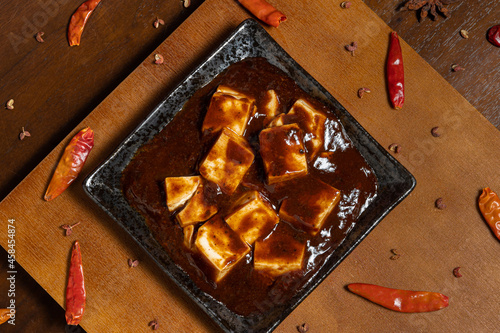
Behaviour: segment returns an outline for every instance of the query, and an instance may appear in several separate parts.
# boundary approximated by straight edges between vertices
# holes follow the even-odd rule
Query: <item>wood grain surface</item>
[[[419,12],[411,11],[397,11],[405,1],[395,0],[382,1],[378,0],[363,0],[366,4],[394,30],[398,32],[403,39],[463,96],[494,125],[500,129],[500,48],[494,46],[487,41],[486,36],[488,29],[492,26],[500,24],[500,5],[498,0],[458,0],[447,6],[450,12],[449,18],[439,15],[433,20],[429,17],[419,21]],[[453,72],[451,68],[452,64],[458,64],[466,69],[460,72]],[[461,29],[468,32],[469,38],[465,39],[460,34]]]
[[[388,108],[383,79],[383,65],[389,28],[359,0],[348,10],[340,10],[336,2],[305,3],[291,1],[279,6],[290,19],[278,29],[268,29],[274,38],[311,74],[344,105],[384,147],[396,141],[404,147],[398,158],[416,176],[418,184],[413,194],[391,213],[333,274],[277,329],[288,333],[305,320],[314,331],[340,332],[369,330],[398,331],[406,329],[421,331],[446,330],[493,331],[498,325],[498,304],[483,300],[498,295],[493,286],[499,282],[498,245],[478,214],[475,201],[482,186],[500,187],[499,174],[483,165],[498,165],[499,133],[470,104],[404,43],[408,83],[408,101],[402,113]],[[146,60],[69,135],[84,125],[91,125],[96,131],[96,147],[84,172],[88,173],[100,163],[153,106],[249,14],[231,0],[206,2],[157,49],[166,57],[166,66],[154,66],[149,52],[188,14],[178,5],[155,4],[142,7],[149,15],[139,15],[128,39],[122,35],[130,26],[111,29],[106,25],[136,11],[109,0],[105,19],[94,19],[104,28],[84,35],[101,49],[88,48],[60,62],[50,58],[50,53],[59,58],[67,53],[63,32],[66,22],[58,17],[45,26],[55,25],[50,35],[58,34],[53,51],[35,51],[45,44],[28,45],[20,54],[8,54],[9,67],[2,67],[2,97],[16,99],[16,110],[3,112],[1,126],[6,140],[1,140],[1,190],[6,194],[57,143],[135,67],[128,62],[133,55],[121,52],[143,53],[135,56],[136,64]],[[147,321],[158,316],[161,327],[182,332],[217,331],[207,318],[167,279],[125,233],[93,205],[77,184],[51,204],[41,200],[46,183],[68,137],[63,141],[0,206],[2,226],[8,218],[15,218],[18,225],[19,262],[59,304],[63,305],[64,282],[71,241],[78,237],[88,252],[87,274],[89,278],[89,307],[82,325],[90,332],[121,331],[147,331]],[[456,55],[465,58],[466,72],[452,73],[444,64],[454,51],[449,45],[463,45],[461,37],[452,35],[450,25],[457,16],[418,23],[415,13],[395,13],[388,2],[371,4],[380,16],[431,63],[435,69],[469,99],[484,103],[498,103],[498,67],[494,66],[495,54],[485,52],[484,38],[467,40],[479,45],[473,57],[457,48]],[[403,316],[375,306],[345,291],[343,286],[350,282],[372,282],[395,287],[441,291],[451,297],[451,307],[437,313]],[[153,41],[148,27],[156,16],[155,7],[173,22],[162,37]],[[465,10],[462,4],[448,7],[463,10],[480,29],[490,23],[474,11],[481,6]],[[72,238],[63,237],[59,225],[78,220],[85,222]],[[32,125],[33,140],[17,141],[19,120],[23,126]],[[347,57],[342,46],[354,39],[361,44],[355,58]],[[482,58],[489,67],[476,69],[476,76],[470,76],[468,61],[479,63]],[[101,54],[107,45],[119,38],[125,38],[116,48],[120,52]],[[355,92],[361,86],[369,86],[374,92],[359,101]],[[445,211],[437,211],[432,204],[439,195],[449,204]],[[35,17],[33,10],[22,13],[13,5],[7,9],[19,15],[18,24],[22,25],[22,16]],[[437,43],[449,52],[442,55],[429,42],[444,37],[448,43]],[[126,264],[128,257],[140,258],[140,269],[130,270]],[[389,250],[396,247],[404,253],[399,260],[391,262]],[[435,139],[428,133],[433,126],[441,126],[444,136]],[[59,323],[27,326],[57,332]],[[463,266],[464,278],[455,279],[450,271],[457,265]],[[30,325],[30,312],[19,311],[19,323]],[[492,2],[484,1],[493,21],[499,15]],[[43,60],[69,66],[66,73],[60,65],[46,65]],[[79,80],[60,82],[78,72]],[[427,53],[440,58],[434,63],[425,57]],[[100,30],[113,36],[103,42]],[[37,304],[34,299],[23,297],[26,303]],[[429,32],[437,27],[441,29],[434,35]],[[113,72],[114,60],[120,68]],[[131,312],[139,314],[130,321]],[[48,302],[46,295],[39,304]],[[77,72],[83,65],[86,71]]]
[[[66,36],[66,31],[70,16],[83,1],[55,0],[43,0],[37,1],[22,0],[3,3],[0,15],[0,43],[2,50],[0,65],[0,130],[2,134],[0,141],[0,201],[86,116],[168,36],[201,4],[202,0],[192,0],[190,7],[184,8],[181,1],[164,1],[156,0],[127,2],[112,0],[103,1],[92,15],[85,30],[79,47],[69,48]],[[19,266],[17,301],[22,304],[23,311],[18,313],[18,323],[12,332],[64,332],[64,310]],[[0,302],[8,302],[7,292],[9,288],[5,278],[7,253],[0,248],[2,278],[0,284]],[[23,125],[33,136],[20,142],[18,136]],[[15,101],[15,110],[4,110],[4,103],[12,97]],[[165,20],[165,25],[156,30],[152,25],[157,16]],[[44,44],[38,44],[33,35],[40,31],[44,32]],[[10,328],[2,327],[2,331]]]
[[[80,46],[69,48],[66,36],[66,31],[70,16],[78,7],[81,1],[53,0],[27,1],[5,2],[0,17],[0,24],[2,52],[0,67],[0,101],[2,109],[0,127],[3,137],[0,141],[0,157],[2,169],[0,176],[0,197],[4,197],[17,184],[85,117],[181,23],[203,1],[193,0],[190,8],[184,8],[181,1],[164,1],[156,0],[125,3],[115,0],[102,1],[90,18],[83,34]],[[18,136],[22,126],[32,134],[32,140],[19,141]],[[4,110],[4,103],[11,98],[15,100],[15,110]],[[153,28],[153,23],[158,16],[167,23],[158,29]],[[40,31],[44,32],[44,43],[38,43],[33,36]]]

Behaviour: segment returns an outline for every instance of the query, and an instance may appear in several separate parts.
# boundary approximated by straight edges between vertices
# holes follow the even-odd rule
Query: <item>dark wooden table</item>
[[[1,109],[0,114],[0,199],[4,198],[41,160],[175,29],[201,4],[202,0],[193,0],[190,7],[184,9],[182,1],[165,1],[127,2],[107,0],[107,6],[100,6],[93,15],[84,33],[81,46],[69,48],[66,38],[66,29],[70,16],[79,4],[65,0],[8,2],[4,4],[0,20],[2,55],[0,66],[0,104],[15,99],[14,110]],[[419,21],[417,12],[397,12],[403,0],[363,0],[374,11],[412,47],[495,126],[500,129],[500,49],[488,43],[486,39],[487,28],[500,23],[500,9],[496,0],[474,0],[457,2],[448,6],[452,17],[437,16],[434,21],[429,18]],[[17,267],[16,288],[16,303],[18,311],[15,327],[4,324],[1,332],[65,332],[64,311],[21,267]],[[7,253],[0,248],[0,307],[7,307],[9,286],[6,279],[7,265]],[[156,30],[152,25],[157,16],[167,23]],[[31,137],[18,140],[22,127],[31,133]],[[33,36],[38,32],[43,32],[44,43],[37,42]],[[452,64],[458,64],[466,69],[457,73],[451,70]],[[465,39],[459,34],[462,29],[467,30],[469,38]],[[279,0],[271,1],[279,7]]]

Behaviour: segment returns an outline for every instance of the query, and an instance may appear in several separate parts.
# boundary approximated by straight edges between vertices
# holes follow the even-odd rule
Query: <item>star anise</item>
[[[428,16],[429,12],[432,16],[434,21],[437,17],[437,10],[446,17],[450,16],[449,15],[449,10],[443,6],[456,2],[452,0],[408,0],[400,9],[400,11],[413,10],[420,10],[420,18],[421,20]]]

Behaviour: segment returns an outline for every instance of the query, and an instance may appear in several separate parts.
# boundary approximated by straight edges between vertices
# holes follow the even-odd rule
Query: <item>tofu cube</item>
[[[297,124],[286,125],[268,128],[263,130],[259,135],[260,147],[260,153],[262,157],[267,176],[268,184],[272,184],[285,181],[306,175],[308,173],[306,156],[304,148],[302,131]]]
[[[195,225],[191,224],[193,225],[189,225],[183,228],[184,238],[184,245],[189,249],[191,249],[193,247],[194,237]]]
[[[187,177],[169,177],[165,178],[166,201],[168,210],[172,212],[182,206],[193,196],[201,182],[201,176],[189,176]]]
[[[314,108],[310,103],[303,99],[298,99],[293,105],[287,114],[290,120],[298,124],[300,128],[304,131],[304,142],[308,152],[309,160],[312,160],[316,155],[324,146],[324,141],[326,117],[324,114]]]
[[[222,219],[219,214],[202,225],[198,230],[195,242],[195,246],[198,251],[210,266],[213,270],[213,278],[215,282],[221,281],[226,274],[242,259],[250,252],[250,248]]]
[[[276,277],[282,274],[302,269],[306,243],[306,239],[300,240],[298,237],[294,236],[295,232],[288,224],[282,221],[276,228],[270,236],[262,240],[256,240],[254,252],[254,268],[271,276]]]
[[[267,90],[263,100],[263,106],[261,110],[259,110],[259,113],[266,115],[266,119],[264,120],[264,124],[268,123],[274,118],[278,115],[279,111],[278,109],[279,107],[279,100],[277,95],[275,91],[273,90]]]
[[[272,207],[270,203],[265,200],[259,192],[255,191],[251,191],[246,193],[237,201],[231,214],[230,214],[224,219],[230,227],[248,244],[253,244],[257,239],[265,237],[270,233],[279,221],[278,216]]]
[[[205,221],[207,220],[217,213],[218,209],[214,204],[209,201],[205,192],[205,186],[201,182],[198,187],[193,196],[186,205],[177,215],[177,220],[182,227],[183,227]]]
[[[214,133],[226,127],[229,128],[239,135],[243,135],[247,126],[248,121],[255,111],[255,99],[239,92],[229,87],[220,85],[212,96],[202,127],[202,132],[207,132]]]
[[[317,234],[321,229],[328,216],[339,202],[341,195],[339,190],[311,176],[307,176],[300,179],[295,180],[291,186],[297,189],[294,196],[291,196],[283,200],[279,212],[279,217],[295,226],[308,232],[313,235]]]
[[[272,119],[267,126],[268,127],[273,127],[282,126],[289,123],[287,121],[287,116],[285,113],[281,113]]]
[[[232,131],[228,129],[223,129],[217,140],[199,167],[200,174],[206,179],[218,185],[225,194],[232,194],[236,189],[254,160],[254,154],[246,139],[236,134]]]

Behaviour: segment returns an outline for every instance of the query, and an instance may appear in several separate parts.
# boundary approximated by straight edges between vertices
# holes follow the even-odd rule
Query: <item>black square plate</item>
[[[150,114],[119,146],[110,157],[88,176],[84,182],[84,187],[89,196],[132,236],[157,263],[162,270],[168,275],[216,322],[227,332],[270,332],[310,293],[314,290],[389,212],[410,193],[416,183],[414,177],[366,132],[338,101],[332,96],[285,52],[256,21],[250,19],[243,22],[223,43],[161,102]],[[265,57],[268,62],[282,70],[304,90],[330,108],[339,119],[349,137],[376,174],[379,185],[376,198],[363,213],[342,244],[336,249],[310,281],[284,306],[261,315],[241,316],[234,313],[199,289],[190,279],[168,256],[161,246],[153,237],[145,222],[144,218],[129,205],[122,193],[120,179],[123,171],[139,148],[150,140],[164,128],[189,99],[194,92],[207,84],[230,65],[249,57]]]

